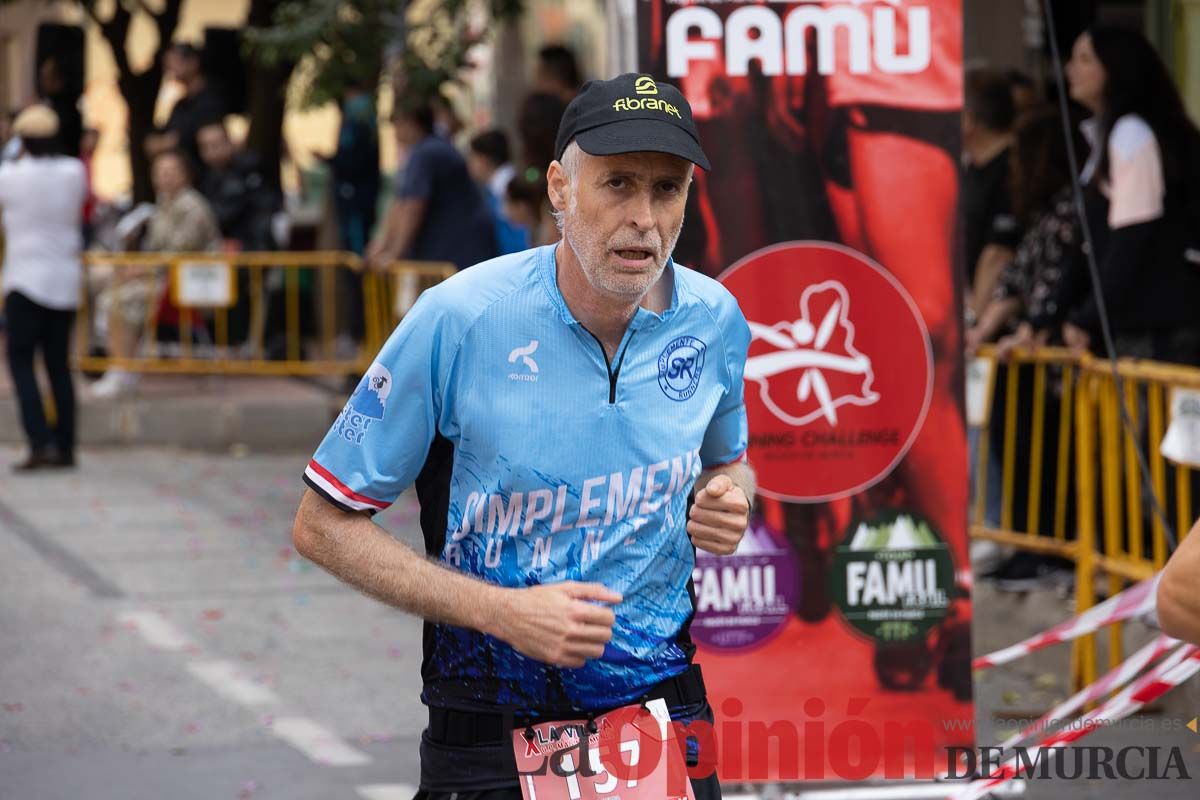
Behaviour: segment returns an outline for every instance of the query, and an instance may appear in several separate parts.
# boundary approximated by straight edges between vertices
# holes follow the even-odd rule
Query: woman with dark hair
[[[22,141],[22,155],[0,166],[0,205],[6,245],[3,268],[8,361],[30,450],[29,457],[13,466],[17,471],[73,466],[75,441],[75,399],[68,361],[70,333],[79,298],[81,281],[82,211],[87,192],[84,166],[77,158],[59,155],[57,115],[48,106],[32,105],[14,120],[14,133]],[[58,419],[52,430],[47,422],[34,370],[34,358],[40,350],[49,377]]]
[[[1081,225],[1073,200],[1072,180],[1059,114],[1055,108],[1042,108],[1029,112],[1018,121],[1010,165],[1012,207],[1025,233],[1019,243],[1013,260],[1004,268],[991,300],[982,313],[978,325],[967,334],[969,350],[1005,331],[1020,319],[1017,333],[1002,340],[1000,347],[1005,353],[1015,347],[1047,342],[1056,336],[1075,300],[1075,287],[1063,279],[1076,273],[1082,253]],[[1082,137],[1076,134],[1076,148],[1084,148]]]
[[[1158,54],[1142,34],[1126,29],[1098,26],[1078,37],[1067,70],[1071,97],[1095,114],[1083,128],[1094,147],[1082,177],[1094,194],[1107,200],[1108,242],[1098,255],[1102,294],[1112,327],[1117,355],[1200,365],[1200,317],[1194,309],[1200,294],[1200,265],[1189,264],[1185,257],[1188,227],[1186,210],[1190,168],[1200,151],[1200,132],[1188,117],[1179,93]],[[1086,349],[1100,330],[1099,308],[1089,295],[1069,319],[1062,336],[1076,350]]]

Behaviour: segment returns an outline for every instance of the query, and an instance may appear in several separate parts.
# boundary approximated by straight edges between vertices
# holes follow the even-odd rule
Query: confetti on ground
[[[24,707],[23,703],[18,702],[16,703],[4,703],[3,707],[6,712],[13,713],[19,713],[23,711]]]
[[[1039,689],[1053,689],[1059,686],[1059,677],[1053,673],[1042,673],[1035,678],[1034,682],[1034,686]]]
[[[219,609],[208,609],[203,612],[203,618],[208,621],[220,621],[224,616],[224,612]]]

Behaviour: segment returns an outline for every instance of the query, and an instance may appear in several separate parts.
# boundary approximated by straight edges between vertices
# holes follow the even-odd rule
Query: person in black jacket
[[[282,199],[265,178],[259,159],[256,154],[236,148],[223,123],[218,121],[206,125],[197,132],[197,143],[205,171],[198,187],[211,206],[219,224],[223,238],[236,241],[241,250],[256,251],[272,249],[270,229],[272,215],[282,207]]]
[[[1200,145],[1200,132],[1188,117],[1179,94],[1157,52],[1141,34],[1125,29],[1097,26],[1078,37],[1067,70],[1071,97],[1095,113],[1084,129],[1094,148],[1082,177],[1094,194],[1107,201],[1108,241],[1097,254],[1103,299],[1110,319],[1117,356],[1200,365],[1200,314],[1195,313],[1200,291],[1200,269],[1184,259],[1187,226],[1185,208],[1188,179],[1187,167]],[[1062,334],[1068,345],[1080,352],[1099,340],[1100,310],[1090,295],[1069,317]]]

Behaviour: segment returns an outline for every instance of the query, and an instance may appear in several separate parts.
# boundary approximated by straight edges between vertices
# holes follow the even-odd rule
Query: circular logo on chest
[[[658,360],[659,386],[668,398],[680,402],[685,401],[693,395],[698,387],[705,359],[706,345],[697,338],[690,336],[681,336],[670,342],[663,351]]]

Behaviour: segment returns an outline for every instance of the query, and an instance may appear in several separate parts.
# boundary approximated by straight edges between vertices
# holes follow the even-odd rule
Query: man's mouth
[[[643,266],[654,258],[654,251],[647,248],[641,248],[633,247],[631,248],[619,248],[612,251],[620,261],[622,266],[635,267]]]

